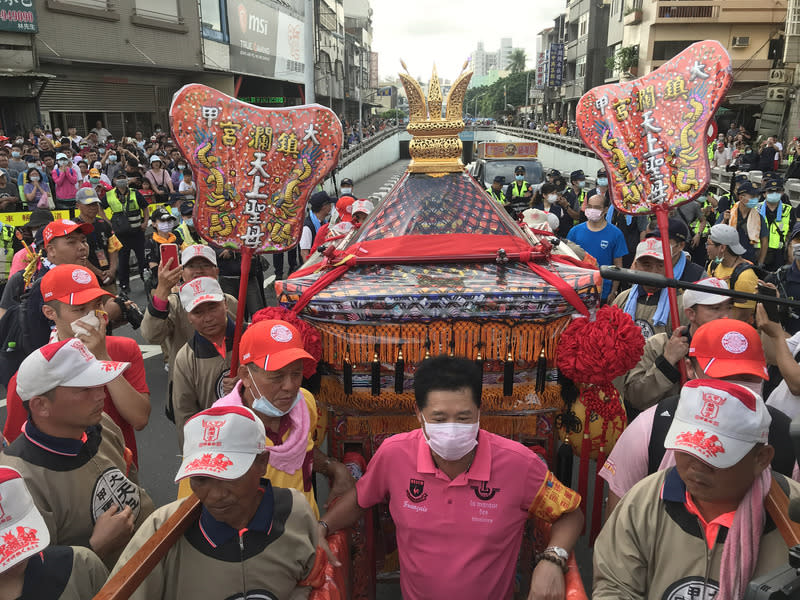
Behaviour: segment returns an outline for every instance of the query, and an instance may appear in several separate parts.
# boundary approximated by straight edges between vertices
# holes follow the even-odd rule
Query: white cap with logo
[[[3,542],[0,546],[0,573],[4,572],[24,560],[44,550],[50,543],[49,531],[42,516],[36,507],[20,473],[13,468],[0,466],[0,538]]]
[[[720,289],[729,289],[727,282],[714,277],[710,277],[694,282],[698,285],[706,286],[711,291],[702,291],[690,289],[683,292],[683,307],[688,308],[697,305],[715,305],[726,301],[728,297],[713,292],[713,288]]]
[[[265,429],[262,422],[253,411],[243,406],[214,406],[197,414],[187,421],[184,428],[183,460],[174,481],[194,476],[205,476],[218,479],[231,480],[240,478],[249,470],[258,455],[262,454],[267,450]]]
[[[690,454],[716,468],[725,469],[737,464],[758,443],[767,443],[771,417],[763,400],[747,388],[725,380],[697,379],[686,383],[682,389],[674,418],[664,442],[665,448]]]
[[[209,277],[200,277],[189,281],[181,286],[179,295],[182,305],[186,312],[190,312],[202,303],[209,302],[221,302],[225,300],[225,295],[220,285],[216,279]]]
[[[17,392],[22,401],[27,401],[36,396],[41,395],[58,387],[93,387],[107,384],[123,373],[131,364],[127,362],[97,360],[81,341],[74,337],[63,341],[45,345],[28,355],[22,363],[17,373]]]
[[[211,247],[201,244],[195,244],[184,249],[181,254],[181,264],[186,265],[191,260],[198,257],[206,259],[215,266],[217,266],[217,255]]]

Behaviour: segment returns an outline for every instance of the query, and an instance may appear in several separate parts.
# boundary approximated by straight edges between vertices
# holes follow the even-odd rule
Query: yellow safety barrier
[[[0,213],[0,223],[4,225],[15,227],[21,227],[26,225],[30,219],[31,211],[23,211],[21,212],[16,212]],[[77,212],[74,208],[67,210],[56,210],[52,211],[55,220],[74,218]],[[152,214],[157,208],[165,208],[167,211],[170,208],[168,204],[152,204],[147,206],[148,216]],[[112,214],[110,209],[103,209],[107,220],[110,220]]]

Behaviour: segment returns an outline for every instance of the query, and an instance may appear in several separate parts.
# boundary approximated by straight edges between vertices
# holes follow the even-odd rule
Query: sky
[[[454,80],[464,62],[476,48],[479,41],[483,41],[485,51],[499,50],[501,37],[511,37],[513,46],[525,48],[528,60],[527,69],[535,68],[536,33],[551,26],[555,16],[566,11],[566,0],[369,0],[373,11],[373,51],[379,53],[379,73],[381,78],[394,77],[402,69],[399,60],[404,60],[412,76],[421,76],[424,83],[429,80],[434,62],[440,79]]]

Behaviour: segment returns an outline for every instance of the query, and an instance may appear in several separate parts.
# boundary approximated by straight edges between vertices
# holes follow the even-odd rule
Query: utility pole
[[[304,70],[305,100],[306,104],[310,104],[315,103],[315,84],[314,80],[315,68],[314,43],[314,0],[305,0],[304,39],[304,53],[305,65]]]

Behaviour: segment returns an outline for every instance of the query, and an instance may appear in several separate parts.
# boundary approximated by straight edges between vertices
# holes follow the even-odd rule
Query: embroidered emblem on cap
[[[290,329],[283,325],[274,325],[271,329],[270,334],[273,339],[274,340],[281,343],[285,343],[290,341],[293,339],[293,335]]]
[[[748,347],[748,342],[745,336],[741,333],[737,331],[732,331],[725,334],[722,338],[721,342],[724,349],[733,354],[740,354],[746,351]]]
[[[76,225],[76,224],[74,221],[70,220],[63,220],[62,223],[64,225],[69,225],[67,226]]]
[[[220,446],[219,437],[221,428],[228,422],[224,420],[212,421],[207,421],[203,419],[201,422],[203,429],[203,441],[199,444],[201,447],[206,446]]]
[[[185,468],[185,472],[201,471],[209,471],[217,473],[225,471],[234,463],[223,454],[217,454],[215,457],[210,454],[205,454],[201,457],[190,462]]]
[[[203,292],[202,286],[203,282],[199,279],[197,279],[190,281],[188,285],[190,286],[190,287],[194,292],[194,293],[198,294]]]
[[[689,447],[694,449],[701,454],[707,457],[714,457],[720,453],[725,453],[725,450],[717,435],[712,434],[706,438],[706,432],[701,430],[697,430],[693,432],[685,432],[677,435],[675,441],[675,445]]]
[[[9,532],[3,535],[0,547],[0,564],[5,564],[32,548],[38,547],[39,543],[39,535],[37,529],[18,526],[16,529],[16,534]]]
[[[72,278],[75,282],[79,284],[84,285],[90,284],[92,280],[91,276],[88,271],[81,269],[76,269],[72,271]]]
[[[703,405],[698,414],[694,415],[696,420],[704,421],[716,427],[720,423],[716,420],[719,412],[719,408],[725,403],[726,399],[725,397],[709,392],[704,391],[702,394],[702,399]]]

